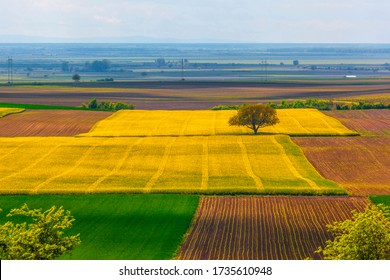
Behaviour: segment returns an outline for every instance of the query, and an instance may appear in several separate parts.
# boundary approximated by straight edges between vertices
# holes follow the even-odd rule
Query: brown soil
[[[386,94],[390,92],[390,85],[386,83],[355,85],[340,83],[336,85],[327,83],[287,83],[263,84],[259,83],[219,82],[151,82],[135,83],[83,83],[73,86],[58,86],[14,87],[0,88],[0,102],[45,104],[79,106],[95,97],[102,101],[124,102],[135,104],[138,109],[208,109],[219,104],[234,104],[264,102],[273,101],[277,102],[282,99],[323,98],[327,99],[353,96]]]
[[[111,112],[102,112],[63,110],[26,110],[24,113],[9,115],[0,119],[0,137],[35,136],[71,136],[89,131],[95,123],[111,115]]]
[[[303,150],[307,158],[314,166],[325,178],[330,179],[339,183],[354,195],[390,194],[390,138],[322,138],[294,138],[293,141],[299,145]]]
[[[327,115],[338,119],[348,128],[352,130],[356,131],[362,135],[371,136],[390,136],[390,110],[354,110],[352,111],[323,111]]]
[[[331,238],[326,228],[327,224],[351,218],[351,210],[356,209],[361,212],[369,202],[367,198],[349,197],[277,197],[202,197],[193,224],[177,255],[177,259],[190,260],[258,260],[262,259],[271,260],[296,260],[308,258],[321,259],[321,255],[313,253],[318,247],[325,245],[325,241]]]

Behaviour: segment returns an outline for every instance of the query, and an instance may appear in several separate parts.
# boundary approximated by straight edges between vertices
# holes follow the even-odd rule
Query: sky
[[[19,35],[46,38],[60,38],[75,42],[86,39],[107,38],[152,38],[157,41],[192,42],[304,43],[390,43],[390,0],[234,0],[38,0],[0,0],[1,5],[0,28],[0,42],[19,40]]]

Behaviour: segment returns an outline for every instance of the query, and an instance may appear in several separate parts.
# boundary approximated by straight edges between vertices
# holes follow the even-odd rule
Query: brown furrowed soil
[[[327,115],[339,119],[342,123],[344,125],[350,129],[355,131],[362,135],[367,136],[390,136],[390,110],[354,110],[350,111],[322,111]]]
[[[390,84],[386,82],[359,84],[352,84],[340,81],[329,83],[261,83],[231,82],[152,82],[126,82],[104,83],[80,83],[76,85],[71,85],[23,86],[0,88],[0,102],[17,103],[79,106],[95,97],[102,101],[124,102],[135,104],[138,109],[208,109],[219,104],[234,104],[264,102],[272,101],[277,102],[283,99],[296,99],[309,98],[330,99],[334,98],[339,99],[351,96],[357,96],[382,95],[390,92]]]
[[[40,136],[71,136],[89,131],[95,123],[111,115],[111,112],[76,111],[70,110],[27,110],[23,113],[10,115],[0,119],[0,137]]]
[[[313,253],[318,247],[325,245],[325,241],[331,238],[326,228],[327,224],[351,218],[351,209],[362,211],[369,202],[367,198],[351,197],[280,197],[202,197],[194,221],[176,257],[177,259],[190,260],[253,260],[257,259],[278,260],[296,260],[308,258],[321,259],[321,255]]]
[[[321,175],[328,179],[335,181],[348,190],[351,194],[356,195],[390,194],[390,137],[380,138],[332,138],[312,137],[310,138],[293,138],[293,141],[301,147],[309,160]]]

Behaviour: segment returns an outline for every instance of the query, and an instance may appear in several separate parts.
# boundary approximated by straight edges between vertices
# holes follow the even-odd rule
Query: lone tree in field
[[[255,135],[258,133],[258,129],[262,127],[276,125],[274,124],[280,123],[275,109],[268,105],[258,104],[247,104],[240,107],[236,115],[229,119],[229,125],[231,126],[235,125],[236,126],[245,126],[253,130]]]
[[[5,260],[50,260],[69,252],[80,244],[79,234],[66,236],[64,234],[64,230],[72,227],[74,220],[69,211],[65,211],[62,207],[58,208],[54,206],[42,213],[42,209],[30,209],[25,203],[21,208],[11,210],[7,217],[21,216],[17,219],[25,222],[19,223],[14,223],[9,221],[4,224],[0,225],[0,259]]]
[[[373,205],[368,205],[364,212],[359,213],[356,210],[352,211],[353,215],[352,219],[341,222],[336,222],[332,225],[327,225],[329,231],[334,236],[334,240],[327,240],[324,248],[320,247],[315,253],[323,253],[324,259],[331,260],[379,260],[390,259],[390,212],[388,207],[381,204],[377,206]]]
[[[74,74],[72,77],[72,78],[75,82],[79,82],[81,78],[82,77],[78,74]]]

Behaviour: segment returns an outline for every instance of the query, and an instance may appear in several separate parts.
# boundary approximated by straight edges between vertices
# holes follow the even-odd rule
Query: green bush
[[[83,103],[82,106],[83,108],[99,110],[106,111],[116,111],[125,109],[130,110],[136,109],[134,108],[136,107],[132,104],[129,104],[121,102],[116,103],[109,101],[103,101],[99,103],[98,103],[96,98],[92,98],[88,104]]]

